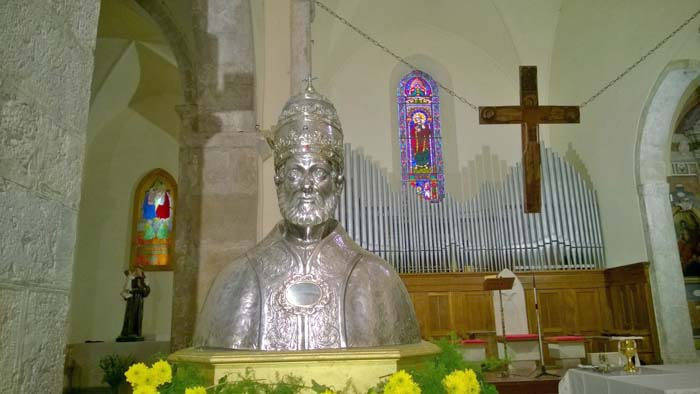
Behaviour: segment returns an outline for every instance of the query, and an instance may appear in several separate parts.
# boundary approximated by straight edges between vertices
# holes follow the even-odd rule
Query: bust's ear
[[[342,192],[345,182],[345,178],[343,174],[340,174],[335,177],[336,191],[336,192],[338,195]]]
[[[277,186],[281,183],[282,179],[282,176],[276,171],[273,179],[276,186]]]

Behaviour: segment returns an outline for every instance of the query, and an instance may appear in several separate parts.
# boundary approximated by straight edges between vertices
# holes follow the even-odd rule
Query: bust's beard
[[[321,224],[332,218],[336,207],[336,198],[335,194],[324,200],[318,193],[314,193],[312,201],[308,202],[302,201],[302,193],[298,192],[290,194],[285,191],[283,187],[277,187],[278,200],[281,213],[284,219],[293,224],[300,226],[312,226]]]

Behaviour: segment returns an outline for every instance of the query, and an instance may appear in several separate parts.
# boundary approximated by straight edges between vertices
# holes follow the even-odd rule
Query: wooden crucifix
[[[541,161],[538,128],[538,124],[580,123],[580,110],[578,106],[539,106],[538,102],[537,79],[537,66],[520,66],[520,106],[501,106],[479,107],[479,124],[521,124],[522,149],[524,181],[524,207],[525,213],[539,213],[541,209]]]

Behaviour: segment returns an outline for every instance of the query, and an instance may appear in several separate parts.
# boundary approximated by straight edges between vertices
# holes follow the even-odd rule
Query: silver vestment
[[[401,280],[392,268],[380,258],[362,249],[350,239],[340,225],[317,245],[304,245],[283,235],[284,227],[281,222],[260,244],[225,268],[216,278],[199,319],[194,345],[219,348],[273,350],[296,350],[353,347],[363,347],[415,343],[420,342],[420,334],[411,300]],[[314,305],[301,306],[290,303],[286,296],[287,289],[299,283],[314,283],[322,290]]]
[[[366,251],[349,238],[343,227],[332,218],[343,183],[343,134],[335,108],[327,99],[315,92],[310,82],[306,91],[290,99],[283,110],[273,134],[268,139],[274,154],[278,199],[284,220],[277,225],[263,241],[224,268],[214,281],[198,319],[193,346],[236,349],[275,350],[279,351],[392,345],[420,343],[420,333],[410,297],[397,273],[382,259]]]

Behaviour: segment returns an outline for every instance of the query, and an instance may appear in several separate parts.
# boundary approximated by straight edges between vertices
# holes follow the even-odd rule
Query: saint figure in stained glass
[[[412,148],[414,163],[413,167],[415,172],[431,173],[430,146],[430,138],[431,132],[429,126],[426,125],[426,115],[422,112],[419,111],[414,113],[412,117],[413,121],[411,131]]]
[[[444,177],[439,114],[440,116],[439,99],[437,92],[437,86],[432,78],[424,72],[416,70],[408,74],[400,81],[397,94],[402,173],[402,180],[404,187],[409,187],[425,199],[432,202],[440,202],[444,196]]]
[[[157,169],[145,176],[138,185],[135,198],[133,234],[131,260],[131,266],[139,267],[145,270],[172,270],[174,234],[174,212],[176,193],[176,185],[172,176],[163,170]]]

